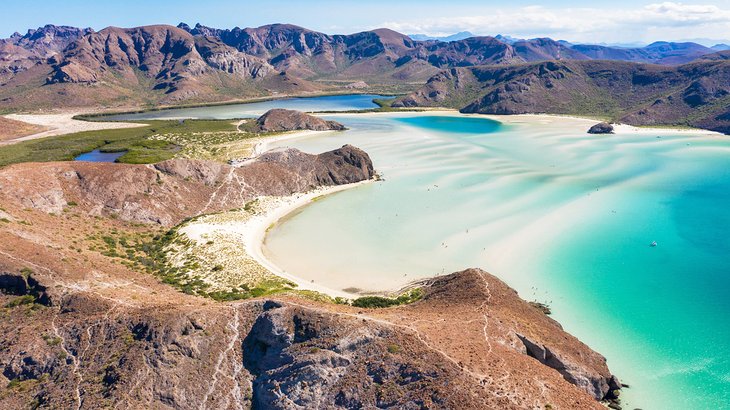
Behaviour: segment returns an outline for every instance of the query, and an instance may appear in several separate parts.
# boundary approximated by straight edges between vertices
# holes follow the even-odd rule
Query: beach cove
[[[616,135],[590,136],[584,132],[595,120],[539,115],[492,117],[443,112],[326,115],[350,127],[349,132],[289,134],[285,139],[265,141],[256,150],[288,145],[310,152],[321,152],[349,143],[367,150],[384,180],[328,195],[287,202],[260,225],[246,247],[267,268],[332,295],[394,292],[413,281],[469,267],[482,267],[503,279],[526,299],[547,303],[564,328],[607,357],[612,370],[631,386],[622,393],[624,408],[720,408],[729,400],[730,370],[727,340],[730,330],[724,314],[729,310],[724,295],[730,288],[724,256],[728,251],[723,236],[730,224],[721,206],[729,184],[727,155],[730,145],[723,136],[698,130],[663,130],[619,126]],[[317,112],[315,100],[306,109]],[[259,253],[256,242],[266,240]]]
[[[280,270],[326,287],[351,292],[391,293],[413,281],[477,265],[499,276],[527,299],[547,303],[564,327],[607,357],[612,368],[631,387],[623,393],[624,406],[643,409],[721,408],[730,397],[727,337],[730,331],[725,315],[729,308],[723,295],[730,287],[724,256],[728,251],[722,237],[730,222],[719,206],[727,192],[730,146],[723,136],[700,131],[640,129],[620,126],[615,136],[590,136],[584,131],[596,121],[550,116],[491,117],[499,126],[483,116],[466,116],[450,112],[331,116],[352,129],[344,134],[311,136],[279,143],[314,153],[350,142],[368,151],[385,181],[334,194],[296,212],[268,233],[263,254]]]

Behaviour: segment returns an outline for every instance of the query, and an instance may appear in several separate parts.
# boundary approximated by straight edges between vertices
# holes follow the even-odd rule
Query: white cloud
[[[574,41],[609,42],[624,42],[651,41],[659,39],[672,40],[701,37],[730,38],[730,11],[714,5],[693,5],[671,2],[651,4],[637,8],[620,10],[588,7],[584,8],[549,8],[542,6],[533,6],[518,8],[485,8],[485,12],[469,16],[458,16],[412,20],[407,19],[385,22],[382,25],[404,33],[422,33],[435,36],[444,35],[466,30],[481,35],[507,34],[515,36],[528,37],[547,36]]]

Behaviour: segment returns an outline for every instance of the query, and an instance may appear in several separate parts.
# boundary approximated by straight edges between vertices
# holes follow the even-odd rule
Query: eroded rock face
[[[613,126],[610,124],[606,122],[602,122],[592,126],[587,132],[590,134],[612,134],[614,130]]]
[[[531,340],[527,336],[517,335],[524,344],[527,354],[536,359],[541,363],[556,370],[569,382],[581,388],[589,393],[597,400],[605,400],[611,391],[610,384],[616,376],[607,377],[586,366],[582,363],[577,363],[567,358],[561,356],[559,352],[554,351],[549,347]]]
[[[261,132],[277,132],[301,130],[313,130],[317,131],[336,130],[345,130],[346,128],[341,124],[335,121],[327,121],[312,115],[293,110],[281,109],[272,109],[261,116],[257,121],[258,127]]]

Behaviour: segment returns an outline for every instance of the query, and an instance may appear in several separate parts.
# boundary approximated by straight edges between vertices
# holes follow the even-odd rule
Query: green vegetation
[[[16,298],[7,303],[6,303],[5,307],[8,308],[14,308],[20,306],[26,305],[30,305],[34,304],[36,298],[31,295],[24,295],[22,296],[16,297]]]
[[[138,164],[159,162],[176,156],[190,144],[196,146],[210,146],[227,141],[252,137],[251,132],[238,132],[235,124],[229,120],[201,120],[169,121],[169,120],[142,121],[147,125],[141,127],[82,132],[21,142],[4,147],[0,152],[0,167],[15,163],[25,162],[72,161],[77,155],[97,149],[103,152],[127,152],[118,159],[119,162]]]
[[[23,392],[32,390],[40,381],[46,381],[48,377],[45,373],[41,378],[42,380],[31,378],[26,379],[18,378],[10,380],[6,387],[11,390]]]
[[[219,301],[229,301],[245,299],[294,290],[295,284],[280,278],[274,278],[253,284],[242,284],[226,290],[211,289],[211,284],[197,275],[207,271],[220,272],[226,268],[221,264],[206,268],[201,260],[190,254],[184,255],[184,260],[173,264],[170,256],[178,249],[193,246],[192,242],[178,232],[179,228],[196,218],[191,218],[166,232],[157,234],[143,233],[132,235],[113,231],[106,235],[92,236],[87,238],[97,243],[90,248],[106,256],[124,259],[123,264],[131,268],[143,270],[158,277],[162,282],[172,286],[184,293],[206,297]]]
[[[50,346],[55,346],[59,345],[62,341],[62,339],[58,337],[46,334],[45,333],[42,337],[46,343]]]
[[[396,354],[396,353],[400,352],[401,348],[399,345],[395,344],[389,344],[387,347],[387,351],[392,354]]]
[[[390,298],[378,296],[366,296],[358,298],[352,301],[352,306],[364,308],[382,308],[401,305],[415,302],[423,298],[423,292],[421,288],[416,288],[402,294],[396,298]]]

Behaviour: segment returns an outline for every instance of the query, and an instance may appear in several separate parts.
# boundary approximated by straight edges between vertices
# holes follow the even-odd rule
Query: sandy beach
[[[373,182],[373,180],[359,182],[359,183],[319,188],[306,193],[300,193],[283,197],[260,197],[257,201],[258,212],[252,216],[234,211],[188,223],[180,229],[180,233],[184,234],[201,246],[212,238],[216,238],[216,243],[222,240],[235,244],[243,245],[243,252],[218,253],[215,257],[220,258],[211,263],[236,266],[240,270],[256,271],[264,269],[270,273],[295,283],[297,290],[307,290],[319,292],[334,297],[355,298],[360,295],[329,288],[293,275],[278,267],[264,256],[263,247],[268,229],[290,213],[313,202],[317,198]]]

